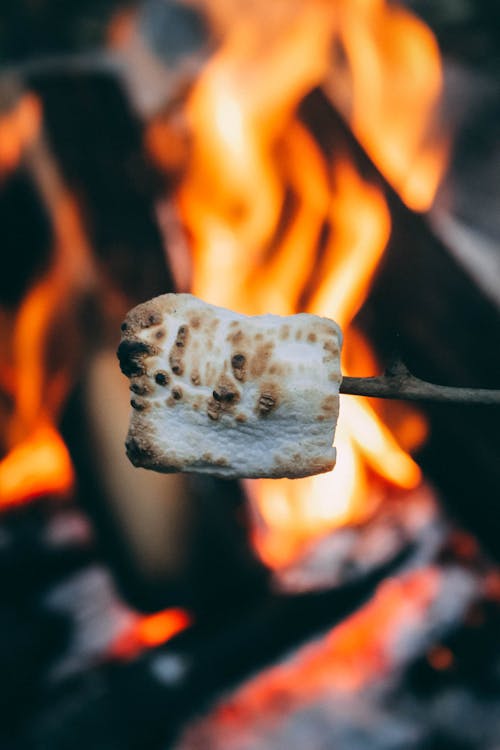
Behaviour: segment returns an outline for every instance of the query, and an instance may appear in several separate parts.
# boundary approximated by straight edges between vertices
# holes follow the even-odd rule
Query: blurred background
[[[0,747],[10,750],[46,748],[270,750],[284,748],[495,750],[500,745],[499,407],[407,403],[343,396],[336,442],[339,460],[335,472],[302,480],[226,481],[181,474],[164,476],[131,467],[124,452],[131,397],[115,356],[124,314],[136,304],[164,292],[185,291],[246,314],[310,312],[336,319],[345,333],[342,372],[358,376],[378,374],[398,356],[417,376],[439,384],[500,389],[500,146],[499,133],[500,11],[494,2],[353,0],[161,0],[64,3],[53,0],[4,0],[0,14],[0,601]]]

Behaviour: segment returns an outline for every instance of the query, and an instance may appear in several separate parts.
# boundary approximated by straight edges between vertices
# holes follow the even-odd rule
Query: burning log
[[[291,596],[271,594],[257,606],[243,608],[220,631],[199,623],[176,635],[169,643],[149,650],[133,661],[105,665],[64,684],[64,689],[52,692],[52,701],[47,701],[31,726],[26,727],[27,747],[88,748],[98,735],[103,747],[120,749],[170,747],[174,737],[187,720],[206,707],[207,700],[232,687],[247,675],[282,656],[293,646],[342,621],[369,599],[378,583],[404,563],[408,556],[403,553],[378,566],[367,575],[344,583],[327,592],[303,593]],[[75,725],[79,731],[75,738]]]
[[[336,454],[332,446],[338,415],[338,393],[414,400],[492,404],[500,402],[500,391],[441,386],[426,382],[412,375],[402,363],[396,363],[382,376],[368,378],[342,377],[340,370],[340,349],[343,335],[335,322],[315,315],[302,314],[285,317],[271,315],[248,317],[203,302],[190,295],[167,294],[138,306],[131,311],[122,326],[123,337],[118,352],[122,372],[131,379],[133,415],[127,440],[127,452],[132,464],[164,472],[191,471],[229,477],[297,478],[330,471],[334,466]]]

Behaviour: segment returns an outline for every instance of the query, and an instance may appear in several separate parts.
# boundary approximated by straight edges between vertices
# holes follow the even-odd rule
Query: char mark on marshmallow
[[[156,383],[161,386],[166,386],[170,383],[170,378],[169,373],[163,370],[160,370],[155,373],[154,378]]]
[[[247,361],[245,355],[241,353],[235,353],[231,359],[231,364],[234,375],[236,379],[240,381],[244,381],[246,376],[247,366]]]
[[[268,384],[260,394],[259,397],[257,407],[257,413],[262,416],[267,416],[275,409],[278,403],[278,392],[277,387],[272,384]]]
[[[159,352],[157,348],[147,343],[140,341],[133,341],[126,339],[120,343],[117,354],[122,372],[129,377],[142,375],[146,372],[145,363],[146,358]]]
[[[175,342],[175,346],[178,348],[185,348],[188,338],[189,328],[185,325],[181,325],[178,330]]]
[[[177,347],[175,343],[170,353],[169,358],[169,364],[172,371],[175,375],[183,375],[184,371],[184,358],[182,353],[179,353],[179,349]]]

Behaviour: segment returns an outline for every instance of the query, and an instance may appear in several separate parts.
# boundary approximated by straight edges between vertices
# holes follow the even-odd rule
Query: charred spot
[[[219,419],[221,408],[221,403],[213,398],[210,398],[207,403],[207,415],[211,420],[216,421]]]
[[[236,393],[231,391],[227,391],[224,389],[220,389],[219,391],[215,390],[213,392],[213,398],[218,401],[225,402],[232,402],[236,399],[237,395]]]
[[[181,388],[177,387],[176,387],[172,389],[171,394],[175,401],[176,400],[180,400],[182,397],[183,393]]]
[[[136,399],[132,398],[130,402],[130,405],[136,410],[140,411],[144,411],[147,407],[147,403],[141,400]]]
[[[117,352],[117,356],[119,360],[121,371],[128,377],[145,374],[144,358],[157,353],[154,347],[143,342],[125,340],[120,343]]]
[[[247,421],[247,419],[246,415],[242,413],[238,413],[235,418],[235,420],[239,423],[243,423]]]
[[[266,415],[270,413],[274,409],[276,405],[276,401],[274,396],[271,393],[265,392],[260,395],[258,402],[258,410],[261,415]]]
[[[184,363],[180,355],[175,352],[171,352],[169,359],[169,363],[173,373],[178,375],[182,375],[184,371]]]
[[[246,357],[242,354],[236,354],[232,357],[231,361],[232,367],[235,369],[240,369],[244,366],[246,362]]]
[[[128,457],[132,464],[136,466],[140,466],[143,455],[143,451],[140,446],[137,440],[133,437],[127,439],[125,445],[126,449],[126,453]]]
[[[139,329],[144,329],[158,325],[162,322],[163,318],[161,310],[157,301],[153,300],[137,306],[130,311],[121,327],[122,331],[126,331],[129,335]]]
[[[154,336],[158,341],[164,339],[166,335],[166,330],[163,328],[162,328],[157,331],[156,332]]]
[[[179,348],[184,348],[186,344],[189,330],[186,325],[181,325],[178,330],[175,342],[175,346]]]
[[[143,395],[141,396],[147,395],[151,392],[151,388],[146,380],[139,380],[138,381],[132,382],[130,386],[130,390],[134,393],[138,395]]]
[[[142,327],[146,328],[149,327],[160,324],[162,321],[162,316],[158,313],[150,313],[141,323]]]
[[[169,384],[170,378],[167,372],[163,371],[157,371],[154,376],[155,381],[158,385],[162,386],[166,386]]]
[[[310,332],[307,337],[307,341],[311,343],[313,343],[317,341],[317,337],[315,333],[314,332]]]
[[[193,385],[197,386],[201,385],[201,378],[200,373],[196,370],[194,370],[191,375],[191,381]]]
[[[201,322],[199,317],[195,316],[190,319],[190,324],[194,329],[198,329],[200,326]]]
[[[221,402],[230,402],[228,403],[234,402],[238,395],[236,392],[229,390],[224,387],[222,387],[217,390],[214,390],[212,395],[215,400]]]
[[[213,399],[221,404],[221,408],[227,410],[227,407],[239,400],[240,395],[231,379],[224,375],[222,375],[217,384],[213,392]]]
[[[256,412],[260,415],[264,416],[270,413],[277,406],[279,398],[279,391],[276,385],[270,383],[264,386],[258,399]]]
[[[233,355],[231,360],[231,364],[235,378],[236,378],[240,381],[244,379],[245,372],[246,366],[246,359],[244,355],[240,353],[236,353],[238,354]]]

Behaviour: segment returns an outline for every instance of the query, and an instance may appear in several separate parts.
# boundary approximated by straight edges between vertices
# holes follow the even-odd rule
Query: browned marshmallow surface
[[[328,471],[335,465],[336,451],[332,446],[338,413],[339,397],[341,331],[334,321],[307,314],[284,317],[269,315],[250,317],[208,304],[189,294],[166,294],[131,309],[122,327],[122,338],[118,351],[121,369],[130,379],[132,413],[126,444],[127,454],[134,465],[163,472],[185,471],[206,473],[228,478],[243,477],[301,477]]]

